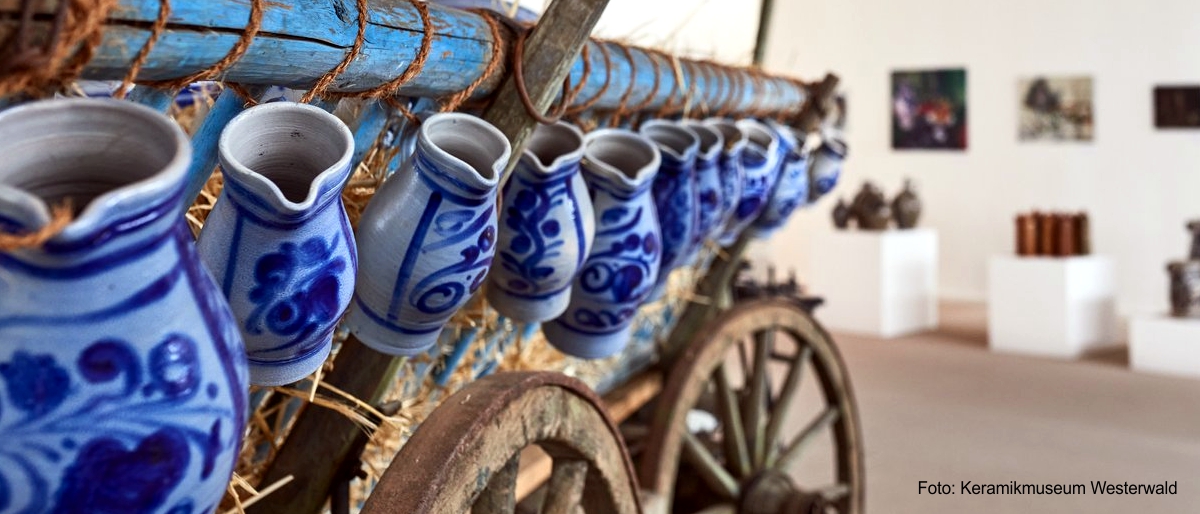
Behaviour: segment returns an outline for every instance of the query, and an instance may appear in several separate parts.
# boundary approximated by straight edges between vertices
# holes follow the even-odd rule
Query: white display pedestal
[[[1065,258],[997,256],[990,260],[988,292],[988,325],[989,347],[996,351],[1064,358],[1076,358],[1090,350],[1114,345],[1118,342],[1115,306],[1115,278],[1112,260],[1104,256],[1091,255]]]
[[[1130,364],[1135,371],[1200,378],[1200,320],[1177,318],[1162,315],[1134,318],[1130,324]]]
[[[825,303],[817,312],[817,317],[827,328],[888,338],[928,330],[937,327],[937,299],[938,235],[934,229],[919,228],[907,230],[870,231],[850,230],[823,233],[816,237],[811,247],[812,276],[806,278],[813,294],[824,297]]]

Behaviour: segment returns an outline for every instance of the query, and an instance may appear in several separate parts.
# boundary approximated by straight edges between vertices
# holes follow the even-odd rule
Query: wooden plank
[[[344,58],[357,33],[357,13],[351,1],[268,0],[259,32],[243,56],[222,73],[222,80],[246,84],[280,85],[297,89],[307,88]],[[141,80],[171,79],[203,70],[226,55],[239,38],[249,16],[249,0],[172,0],[170,21],[140,71]],[[479,15],[429,4],[430,19],[436,31],[427,65],[398,93],[405,96],[442,97],[464,89],[484,72],[494,46],[487,22]],[[422,36],[422,22],[415,8],[405,0],[368,0],[369,20],[360,56],[333,83],[329,91],[363,91],[399,75],[416,56]],[[160,0],[120,0],[106,23],[103,41],[83,71],[84,79],[121,80],[133,58],[151,34],[150,28],[157,16]],[[636,74],[631,76],[628,58],[614,46],[610,48],[611,83],[596,104],[596,109],[615,109],[631,79],[635,81],[631,104],[655,92],[646,109],[661,107],[677,86],[672,64],[662,57],[653,59],[643,52],[633,51]],[[766,90],[776,92],[764,97],[763,108],[795,111],[807,94],[790,81],[775,78],[756,88],[745,71],[732,71],[743,79],[742,95],[732,102],[746,108]],[[699,96],[707,99],[714,111],[729,89],[728,78],[716,73],[698,73],[698,67],[683,67],[684,89],[696,84]],[[606,64],[595,43],[590,53],[591,71],[577,101],[593,98],[604,87]],[[0,0],[0,41],[5,39],[16,29],[21,0]],[[53,2],[40,3],[34,33],[47,33]],[[478,87],[475,97],[484,97],[500,87],[501,73]],[[583,61],[577,57],[569,67],[573,85],[583,78]],[[659,87],[654,89],[654,69],[658,69]]]
[[[609,0],[570,0],[555,1],[529,35],[524,44],[523,74],[529,100],[539,114],[544,114],[562,90],[560,84],[568,75],[592,29],[604,11]],[[502,131],[512,143],[514,151],[505,171],[506,176],[515,167],[526,141],[537,125],[530,117],[518,90],[515,70],[510,70],[498,92],[494,102],[485,114],[485,118]]]

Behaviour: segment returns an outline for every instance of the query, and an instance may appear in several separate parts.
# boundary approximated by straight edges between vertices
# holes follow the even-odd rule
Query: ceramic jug
[[[1037,222],[1034,214],[1020,214],[1015,218],[1016,232],[1016,249],[1017,255],[1024,256],[1033,256],[1037,254],[1038,241]]]
[[[183,217],[183,185],[191,159],[190,142],[174,122],[149,108],[116,100],[74,99],[35,102],[0,114],[0,233],[15,234],[37,231],[50,221],[50,207],[69,200],[75,219],[41,247],[0,251],[0,455],[0,510],[7,512],[213,512],[225,493],[238,453],[247,413],[248,372],[242,342],[228,304],[200,260]]]
[[[843,198],[839,198],[831,213],[835,227],[839,229],[847,229],[851,218],[850,208]]]
[[[290,102],[278,102],[250,107],[226,124],[218,143],[220,167],[225,185],[198,238],[197,248],[225,294],[235,314],[246,345],[252,384],[274,386],[297,382],[321,366],[331,350],[333,332],[353,294],[357,260],[354,238],[340,193],[351,172],[350,161],[354,146],[351,132],[338,118],[315,106]]]
[[[814,201],[833,190],[839,179],[847,152],[846,143],[837,139],[826,139],[813,153],[810,174],[810,202]]]
[[[910,229],[915,227],[920,217],[922,209],[922,204],[913,187],[911,179],[905,179],[903,189],[892,201],[891,209],[897,225],[901,229]]]
[[[443,327],[484,282],[494,256],[497,230],[496,195],[497,181],[512,152],[508,141],[499,130],[477,117],[459,113],[444,113],[431,116],[419,127],[415,154],[380,186],[361,216],[357,229],[359,267],[354,298],[344,323],[363,344],[390,355],[416,355],[434,346]]]
[[[742,155],[747,143],[745,132],[738,127],[732,120],[717,118],[712,118],[704,121],[705,125],[717,130],[721,134],[723,147],[719,159],[718,168],[721,185],[721,196],[720,217],[714,230],[715,236],[719,244],[726,245],[733,243],[724,239],[727,226],[735,216],[736,210],[741,198],[745,176],[745,171],[742,160]]]
[[[695,133],[672,122],[663,120],[652,120],[642,125],[640,133],[655,143],[661,154],[660,166],[653,182],[653,195],[658,218],[661,224],[662,258],[656,287],[649,298],[655,301],[664,294],[671,270],[690,262],[694,253],[694,236],[699,225],[698,194],[694,167],[701,143]]]
[[[736,125],[747,135],[747,143],[742,154],[742,162],[744,169],[743,189],[735,211],[722,237],[721,243],[725,246],[733,244],[744,229],[750,225],[763,211],[779,174],[780,162],[780,142],[776,133],[767,126],[755,120],[739,120]]]
[[[772,123],[771,127],[776,133],[780,141],[781,162],[779,176],[768,197],[767,203],[759,217],[750,225],[754,237],[768,238],[784,225],[796,208],[806,204],[809,197],[809,178],[808,171],[810,160],[807,154],[803,153],[800,143],[791,129],[779,124]]]
[[[560,122],[552,125],[541,125],[535,129],[509,180],[503,188],[497,246],[498,261],[491,272],[487,289],[489,304],[504,316],[523,323],[541,322],[558,317],[565,310],[570,299],[572,282],[589,252],[595,230],[595,223],[590,197],[579,170],[583,152],[583,134],[569,124]]]
[[[1170,279],[1170,289],[1171,311],[1172,316],[1184,318],[1200,318],[1200,260],[1189,260],[1172,262],[1167,267]]]
[[[889,207],[881,189],[872,182],[866,181],[852,202],[851,209],[859,228],[865,230],[885,230],[888,226],[891,216]]]
[[[695,173],[697,184],[697,201],[698,223],[692,242],[692,256],[694,257],[708,239],[716,240],[723,228],[722,210],[723,202],[723,188],[720,163],[725,140],[720,132],[700,121],[692,120],[685,120],[680,123],[698,137],[700,145],[696,156]]]
[[[1077,253],[1080,255],[1088,255],[1092,254],[1089,215],[1085,212],[1080,212],[1074,215]]]
[[[605,358],[621,351],[629,340],[629,328],[640,305],[649,297],[658,277],[662,248],[658,218],[651,193],[652,183],[660,165],[659,151],[651,141],[632,132],[621,129],[602,129],[589,134],[586,139],[582,170],[591,192],[596,226],[595,239],[591,251],[573,285],[570,302],[564,314],[542,326],[543,333],[552,345],[566,354],[587,359]]]

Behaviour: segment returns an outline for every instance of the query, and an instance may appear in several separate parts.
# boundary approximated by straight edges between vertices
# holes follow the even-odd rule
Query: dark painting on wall
[[[1159,128],[1200,128],[1200,84],[1191,86],[1157,86],[1154,91],[1155,126]]]
[[[1038,76],[1019,80],[1018,138],[1022,141],[1092,141],[1094,132],[1093,83],[1091,76]]]
[[[892,146],[896,149],[935,149],[962,150],[967,148],[967,135],[966,90],[967,78],[965,69],[942,69],[938,70],[902,71],[892,72]]]

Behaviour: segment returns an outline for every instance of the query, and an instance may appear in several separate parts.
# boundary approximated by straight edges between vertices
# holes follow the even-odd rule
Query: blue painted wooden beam
[[[353,43],[357,28],[357,13],[354,0],[267,0],[261,28],[245,55],[221,74],[224,80],[247,84],[279,85],[304,89],[340,62]],[[248,0],[172,0],[170,22],[144,64],[139,78],[147,80],[169,79],[202,70],[223,57],[236,42],[250,14]],[[428,5],[435,32],[430,55],[421,73],[399,91],[404,96],[442,97],[464,89],[484,71],[494,48],[487,22],[478,14]],[[404,0],[368,0],[369,22],[361,54],[330,87],[331,91],[358,92],[385,82],[402,73],[418,52],[423,29],[417,10]],[[614,45],[608,45],[610,58],[607,67],[598,43],[590,43],[591,72],[576,102],[582,102],[604,91],[595,108],[616,109],[632,78],[634,85],[626,106],[646,103],[647,110],[660,108],[676,87],[676,76],[668,59],[638,50],[632,51],[634,75],[627,55]],[[121,80],[133,57],[149,37],[149,28],[157,15],[160,0],[121,0],[107,22],[103,42],[84,70],[84,79]],[[742,78],[740,89],[723,73],[695,73],[700,65],[683,67],[684,90],[693,84],[712,112],[731,102],[735,109],[749,109],[761,97],[760,107],[774,112],[798,110],[806,91],[786,79],[766,79],[757,88],[746,70],[732,69],[731,73]],[[0,18],[17,16],[20,1],[0,0]],[[477,89],[476,97],[487,95],[498,86],[500,73]],[[583,77],[583,61],[577,58],[570,75],[574,85]],[[13,24],[0,25],[0,41],[14,29]],[[608,89],[603,89],[607,68],[611,74]],[[660,79],[657,89],[654,85],[655,68]],[[731,99],[729,92],[739,90],[742,94]],[[506,28],[501,31],[511,40]]]

